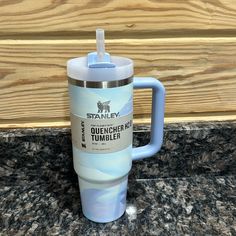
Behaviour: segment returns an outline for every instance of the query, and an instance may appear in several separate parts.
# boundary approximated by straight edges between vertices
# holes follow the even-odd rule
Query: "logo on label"
[[[81,146],[84,148],[86,148],[85,137],[85,126],[84,121],[81,121],[81,132],[82,138],[81,139],[82,141]]]
[[[109,105],[111,101],[110,100],[108,101],[103,102],[99,101],[97,103],[97,107],[98,109],[97,113],[87,113],[87,118],[90,119],[106,119],[115,118],[119,117],[119,112],[115,113],[110,113],[110,105]]]
[[[110,112],[110,105],[109,107],[110,101],[103,102],[103,103],[100,101],[98,101],[97,104],[98,109],[98,113],[103,113],[103,110],[106,114],[106,112]]]

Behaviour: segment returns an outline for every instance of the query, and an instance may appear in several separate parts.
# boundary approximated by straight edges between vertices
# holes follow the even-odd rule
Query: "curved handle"
[[[154,78],[150,77],[135,77],[134,80],[133,84],[135,89],[146,88],[152,88],[152,105],[151,128],[151,136],[150,143],[144,146],[138,147],[132,149],[132,160],[138,160],[150,157],[152,156],[160,150],[163,140],[163,135],[164,117],[165,95],[165,89],[161,82]]]

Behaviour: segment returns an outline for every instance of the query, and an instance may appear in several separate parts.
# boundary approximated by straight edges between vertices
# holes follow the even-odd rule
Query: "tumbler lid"
[[[88,53],[86,57],[80,57],[71,59],[67,63],[67,74],[70,78],[78,80],[91,81],[113,81],[126,79],[133,76],[133,61],[129,58],[114,56],[110,56],[110,54],[105,51],[105,44],[104,29],[96,29],[96,39],[97,51],[95,52]]]

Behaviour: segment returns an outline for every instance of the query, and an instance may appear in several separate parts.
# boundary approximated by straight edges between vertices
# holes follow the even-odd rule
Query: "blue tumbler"
[[[154,78],[150,77],[133,77],[133,61],[128,58],[115,56],[111,56],[105,52],[104,39],[104,31],[100,29],[96,31],[97,41],[97,52],[90,53],[85,57],[74,58],[68,61],[67,65],[67,69],[70,103],[70,111],[73,151],[73,164],[78,177],[83,214],[90,220],[103,223],[113,221],[122,216],[126,208],[126,199],[128,175],[132,165],[132,161],[144,159],[152,156],[160,150],[163,139],[164,109],[165,99],[165,89],[161,82]],[[132,148],[133,120],[133,89],[143,89],[151,88],[152,92],[151,140],[149,144],[140,147]]]

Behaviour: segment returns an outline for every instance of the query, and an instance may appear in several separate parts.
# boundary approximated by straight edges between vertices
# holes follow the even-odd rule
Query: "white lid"
[[[96,29],[96,42],[97,50],[96,52],[88,53],[87,57],[83,57],[77,58],[72,59],[67,62],[67,75],[74,79],[86,81],[114,81],[126,79],[133,76],[133,61],[127,58],[114,56],[110,56],[110,54],[105,52],[105,38],[103,29]]]
[[[132,60],[128,58],[115,56],[111,56],[111,63],[115,64],[115,67],[111,68],[89,68],[87,64],[87,57],[83,57],[75,58],[72,59],[67,62],[67,75],[73,79],[89,81],[112,81],[125,79],[129,77],[133,76],[133,62]]]

